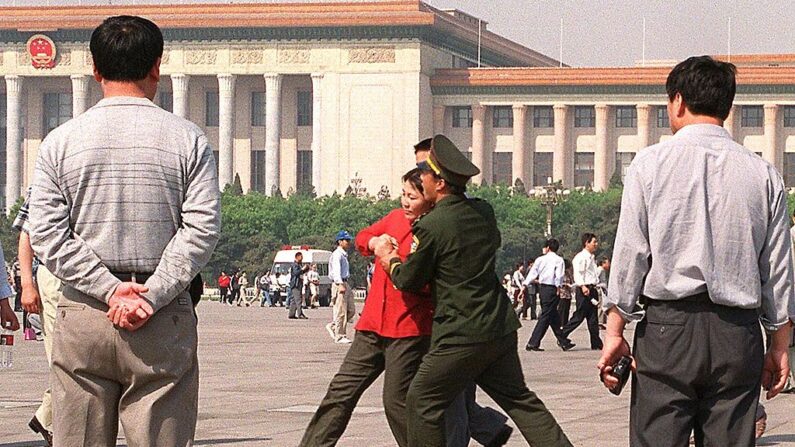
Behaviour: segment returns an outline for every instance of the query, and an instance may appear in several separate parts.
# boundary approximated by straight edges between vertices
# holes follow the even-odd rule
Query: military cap
[[[465,157],[463,153],[448,138],[443,135],[437,135],[432,138],[430,152],[428,159],[417,164],[418,168],[432,171],[437,175],[451,184],[458,186],[464,187],[470,178],[480,173],[479,169]]]

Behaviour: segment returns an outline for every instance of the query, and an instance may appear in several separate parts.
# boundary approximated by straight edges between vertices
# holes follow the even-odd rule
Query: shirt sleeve
[[[539,261],[537,259],[537,261],[533,263],[533,265],[523,283],[523,285],[527,286],[531,284],[533,280],[537,279],[539,275],[538,268]]]
[[[363,229],[358,233],[355,239],[355,246],[362,256],[373,256],[374,254],[369,248],[369,242],[373,237],[377,237],[387,233],[388,226],[387,221],[391,214],[391,213],[369,226]]]
[[[574,257],[572,262],[573,266],[573,277],[575,285],[585,285],[586,283],[584,276],[587,268],[587,263],[585,258],[579,254]]]
[[[205,135],[199,134],[196,140],[196,146],[193,152],[194,161],[188,175],[184,201],[181,208],[181,218],[182,224],[164,250],[160,261],[154,273],[145,283],[149,290],[145,295],[156,311],[168,304],[180,293],[186,290],[193,279],[208,262],[220,237],[220,195],[213,153]]]
[[[762,285],[761,289],[762,299],[762,310],[760,320],[767,330],[774,331],[783,326],[791,318],[795,320],[795,296],[793,292],[793,275],[792,244],[788,229],[787,197],[782,181],[778,178],[778,184],[775,188],[770,207],[770,220],[768,225],[765,243],[759,258],[759,268]]]
[[[649,271],[651,258],[651,251],[648,233],[648,217],[644,189],[635,169],[631,164],[627,174],[623,193],[616,239],[613,250],[613,258],[608,293],[603,303],[603,309],[606,311],[615,306],[625,320],[636,321],[644,317],[645,311],[635,309],[646,277]],[[575,268],[575,282],[577,273]]]
[[[564,269],[565,265],[562,259],[559,259],[555,266],[554,276],[555,278],[555,287],[561,287],[563,280],[564,273]]]
[[[409,254],[405,261],[395,258],[391,261],[388,271],[389,276],[396,288],[403,291],[418,293],[422,292],[424,288],[430,281],[435,270],[435,244],[428,232],[420,226],[415,226],[414,231],[414,240],[415,250]]]
[[[341,256],[336,248],[332,253],[329,263],[329,277],[332,283],[338,284],[342,283],[341,270]]]
[[[30,198],[32,189],[30,186],[27,191],[26,196],[24,202],[20,208],[15,219],[13,220],[12,228],[20,232],[29,233],[29,212]]]
[[[30,218],[29,232],[31,244],[35,254],[54,275],[70,286],[85,294],[106,303],[121,281],[113,275],[96,254],[80,236],[72,232],[70,221],[70,206],[59,184],[56,157],[52,139],[45,139],[40,147],[34,177],[34,184],[30,199]]]

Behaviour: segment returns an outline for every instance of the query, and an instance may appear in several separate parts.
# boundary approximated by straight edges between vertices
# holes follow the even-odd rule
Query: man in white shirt
[[[351,340],[347,336],[347,325],[354,317],[356,312],[354,298],[348,282],[350,272],[347,251],[351,244],[352,237],[346,230],[341,230],[337,234],[335,239],[338,245],[329,260],[329,276],[332,282],[333,317],[332,322],[326,325],[327,330],[337,344],[350,344]]]
[[[306,280],[308,284],[310,296],[310,307],[315,309],[318,305],[318,298],[319,276],[316,264],[312,264],[310,270],[306,276]]]
[[[603,352],[598,364],[605,387],[613,390],[618,384],[611,367],[623,356],[635,358],[630,409],[630,445],[637,447],[686,446],[692,430],[696,445],[751,447],[755,445],[755,420],[760,388],[766,389],[768,400],[783,390],[789,371],[788,348],[795,311],[792,248],[787,219],[787,192],[781,175],[773,165],[734,141],[723,125],[731,111],[736,89],[736,66],[705,56],[689,58],[674,67],[666,80],[667,109],[673,137],[640,151],[626,173],[608,293],[604,307],[609,315]],[[627,321],[637,321],[632,354],[623,335]],[[766,354],[761,325],[766,327],[770,344]]]
[[[575,295],[577,308],[569,322],[562,330],[564,337],[568,337],[583,321],[587,322],[590,338],[591,350],[601,350],[603,345],[599,335],[599,329],[597,317],[598,294],[597,287],[599,280],[594,254],[598,248],[599,244],[598,239],[595,234],[585,233],[582,237],[583,250],[575,256],[572,262]]]
[[[541,304],[541,314],[526,347],[527,351],[543,351],[540,344],[550,326],[557,340],[558,346],[566,352],[575,346],[564,335],[560,327],[560,316],[558,312],[559,296],[559,290],[563,282],[565,268],[563,259],[556,254],[560,245],[557,239],[548,239],[545,245],[546,254],[536,259],[531,269],[523,283],[525,287],[537,279]]]

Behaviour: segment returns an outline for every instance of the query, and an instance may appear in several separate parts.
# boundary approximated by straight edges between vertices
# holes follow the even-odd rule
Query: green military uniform
[[[521,326],[495,272],[496,251],[502,243],[492,207],[486,201],[453,194],[440,199],[433,210],[414,224],[414,247],[404,263],[398,258],[391,259],[388,271],[395,286],[400,290],[417,291],[429,283],[436,306],[430,351],[424,358],[408,392],[407,399],[409,446],[444,446],[444,411],[467,384],[474,381],[506,411],[530,444],[536,446],[567,446],[571,445],[554,418],[541,401],[525,384],[517,351],[517,329]],[[435,136],[429,159],[418,166],[432,171],[452,185],[464,186],[467,180],[478,171],[446,137]]]

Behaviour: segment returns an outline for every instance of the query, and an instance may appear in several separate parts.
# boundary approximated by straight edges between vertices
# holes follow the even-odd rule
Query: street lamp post
[[[554,207],[558,205],[567,199],[570,193],[569,189],[563,189],[562,181],[552,183],[551,178],[547,178],[548,184],[544,186],[538,186],[534,188],[533,195],[540,200],[541,204],[546,208],[546,222],[545,237],[549,238],[552,237],[552,220]]]

